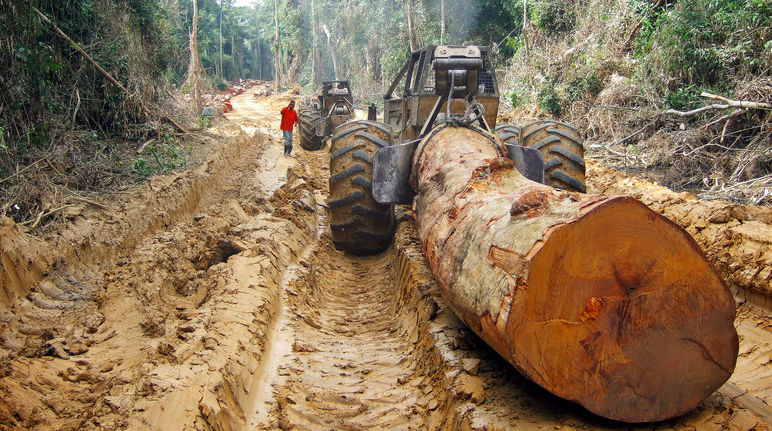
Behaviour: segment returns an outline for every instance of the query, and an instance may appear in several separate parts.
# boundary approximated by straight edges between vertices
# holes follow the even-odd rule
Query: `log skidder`
[[[359,200],[382,210],[386,220],[393,220],[390,204],[413,202],[422,251],[451,309],[475,332],[525,376],[556,395],[578,403],[600,416],[627,422],[659,421],[681,415],[696,407],[731,376],[738,354],[738,337],[734,327],[735,304],[730,292],[687,231],[632,198],[584,194],[584,174],[581,145],[571,126],[545,121],[518,131],[499,127],[499,133],[512,133],[507,143],[490,132],[499,98],[486,47],[437,46],[414,52],[397,79],[406,78],[404,98],[390,98],[396,83],[387,92],[384,115],[392,130],[373,123],[341,127],[333,151],[330,206],[333,236],[349,227],[337,209],[352,217],[357,213],[347,203]],[[387,234],[391,237],[394,223],[370,223],[367,235]],[[334,184],[345,182],[359,187],[355,193],[333,195]],[[357,233],[350,230],[345,245],[359,240]],[[553,174],[559,169],[577,182]],[[403,144],[392,146],[391,135]],[[361,139],[373,135],[381,141]],[[359,253],[368,249],[352,246]]]
[[[301,108],[298,112],[299,120],[300,144],[303,149],[313,151],[321,149],[325,143],[325,139],[332,135],[335,128],[349,121],[353,116],[353,98],[349,81],[324,81],[318,97],[318,105]]]

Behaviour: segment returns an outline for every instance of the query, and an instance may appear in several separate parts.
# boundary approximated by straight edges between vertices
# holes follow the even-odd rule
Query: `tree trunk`
[[[318,77],[319,73],[319,61],[318,38],[319,29],[318,24],[318,16],[316,10],[316,0],[311,0],[311,10],[312,32],[312,47],[311,70],[312,87],[315,89],[319,85],[320,81]]]
[[[238,62],[239,68],[239,78],[246,78],[244,71],[244,51],[245,45],[244,40],[243,38],[239,38],[238,49],[239,57]]]
[[[335,80],[341,80],[338,67],[337,51],[336,50],[335,44],[331,36],[331,34],[326,24],[322,25],[323,30],[326,34],[329,52],[332,58],[334,74]]]
[[[441,30],[440,45],[444,45],[445,27],[445,1],[441,0]]]
[[[218,75],[224,79],[223,63],[222,40],[222,22],[223,12],[222,4],[223,0],[220,0],[220,5],[219,28],[219,60]]]
[[[530,379],[556,395],[580,403],[589,410],[604,417],[631,422],[657,421],[681,415],[697,406],[728,379],[735,366],[739,343],[734,326],[735,304],[730,292],[686,231],[634,199],[560,191],[525,179],[501,153],[499,140],[470,128],[443,126],[424,139],[416,153],[418,195],[416,215],[422,249],[448,303],[459,317],[494,349]]]
[[[529,50],[529,44],[527,32],[527,21],[528,23],[527,14],[527,0],[523,0],[523,20],[522,33],[525,50],[526,65],[531,63],[529,59],[530,55]]]
[[[233,28],[231,28],[232,35],[231,38],[231,50],[232,60],[233,78],[233,82],[237,84],[239,77],[238,64],[236,56],[237,56],[237,49],[235,43],[235,37],[233,34]]]
[[[279,0],[274,0],[275,24],[275,38],[274,42],[275,62],[275,83],[277,87],[281,85],[281,56],[280,43],[279,22],[278,18],[279,4]]]
[[[201,114],[202,110],[200,73],[203,68],[200,61],[198,49],[197,37],[198,21],[199,17],[198,13],[197,0],[193,0],[194,11],[193,14],[192,33],[190,35],[190,43],[191,59],[189,67],[189,78],[192,79],[192,83],[194,92],[194,99],[197,115]]]
[[[258,52],[257,58],[258,64],[258,78],[262,80],[263,79],[264,79],[262,68],[263,63],[262,54],[262,44],[259,38],[256,40]]]
[[[415,30],[413,20],[412,4],[412,0],[407,0],[407,13],[406,11],[407,16],[408,30],[410,50],[412,52],[417,49],[417,43]]]

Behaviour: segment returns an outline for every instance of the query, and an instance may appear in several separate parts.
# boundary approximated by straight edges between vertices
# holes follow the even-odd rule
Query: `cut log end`
[[[675,417],[693,409],[728,379],[734,368],[738,350],[738,338],[734,327],[735,305],[729,291],[693,240],[683,229],[631,198],[608,199],[590,208],[576,221],[554,227],[546,232],[542,242],[533,249],[526,291],[516,296],[507,326],[515,342],[508,346],[514,360],[529,377],[555,394],[578,402],[594,413],[613,419],[631,422],[650,422]]]

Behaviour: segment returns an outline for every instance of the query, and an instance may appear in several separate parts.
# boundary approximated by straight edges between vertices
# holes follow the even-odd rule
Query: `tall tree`
[[[200,60],[198,48],[198,21],[199,17],[197,0],[193,0],[193,17],[192,30],[189,36],[190,40],[190,47],[191,57],[189,67],[187,80],[186,81],[192,85],[194,93],[194,101],[197,114],[202,113],[201,90],[201,74],[203,70],[203,67]]]
[[[330,55],[332,59],[333,64],[333,68],[335,80],[341,80],[340,73],[338,66],[338,55],[335,42],[333,41],[332,36],[326,24],[323,24],[322,27],[326,35],[327,39],[328,47]]]
[[[413,18],[413,0],[406,0],[407,4],[407,8],[406,12],[407,16],[408,32],[408,36],[410,47],[410,51],[412,52],[416,50],[418,45],[416,35],[416,31]]]
[[[274,46],[275,54],[275,80],[277,88],[281,83],[281,53],[280,42],[279,19],[279,0],[274,0],[274,12],[275,34]]]
[[[316,0],[311,0],[311,10],[312,32],[312,36],[311,81],[313,87],[315,88],[319,83],[318,74],[319,76],[319,62],[318,39],[319,26],[318,25],[318,17],[316,9]]]
[[[219,64],[219,70],[218,74],[220,77],[224,77],[223,64],[223,50],[222,52],[223,44],[222,30],[223,10],[223,4],[222,4],[224,0],[220,0],[219,17]]]
[[[440,4],[441,6],[441,25],[440,44],[442,45],[444,44],[445,28],[445,0],[441,0]]]

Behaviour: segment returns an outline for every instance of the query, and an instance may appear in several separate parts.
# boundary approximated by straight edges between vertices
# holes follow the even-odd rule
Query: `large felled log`
[[[633,422],[654,421],[674,417],[693,409],[727,380],[735,367],[739,341],[733,324],[736,306],[728,290],[691,237],[684,230],[630,197],[609,197],[561,191],[526,180],[500,152],[498,139],[473,129],[447,126],[436,130],[423,140],[416,153],[418,197],[415,211],[423,251],[448,303],[467,325],[527,377],[558,396],[578,402],[592,412],[611,419]]]

